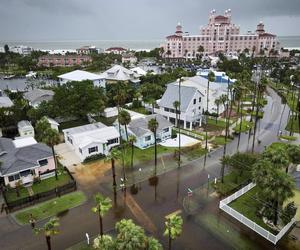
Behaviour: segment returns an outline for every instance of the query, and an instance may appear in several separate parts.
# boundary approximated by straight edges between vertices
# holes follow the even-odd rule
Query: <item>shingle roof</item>
[[[67,133],[72,135],[86,132],[93,130],[95,130],[101,128],[107,127],[107,126],[100,122],[97,123],[89,124],[72,128],[66,129],[63,130],[64,133]]]
[[[127,69],[120,65],[114,65],[114,66],[101,74],[101,77],[109,80],[124,81],[132,80],[138,77],[138,75],[134,72],[132,71]]]
[[[17,125],[19,129],[30,126],[31,127],[32,127],[32,123],[31,125],[30,121],[26,120],[23,120],[19,122],[18,123]]]
[[[38,89],[34,89],[34,90],[29,91],[24,94],[24,98],[33,103],[39,102],[52,100],[53,96],[54,96],[54,92],[51,90]]]
[[[48,158],[52,156],[52,152],[51,148],[44,144],[38,143],[32,145],[19,148],[14,147],[13,140],[7,138],[0,138],[0,160],[2,163],[0,167],[0,172],[2,176],[3,176],[15,173],[38,166],[38,160]]]
[[[128,129],[131,131],[138,137],[142,136],[148,133],[152,133],[148,128],[148,122],[152,119],[156,119],[159,125],[157,131],[157,133],[159,133],[165,128],[173,126],[173,124],[171,123],[161,115],[157,114],[152,114],[154,115],[149,115],[142,118],[135,119],[130,122],[128,126]]]
[[[3,108],[1,107],[5,108],[13,106],[13,103],[9,97],[4,96],[0,96],[0,108]]]
[[[57,77],[63,79],[70,81],[75,81],[92,80],[96,80],[101,79],[100,75],[99,75],[85,71],[81,70],[76,70],[74,71],[70,72],[61,75]]]
[[[175,84],[172,83],[168,85],[166,90],[162,97],[160,103],[159,101],[159,106],[174,109],[174,102],[179,100],[178,96],[179,86]],[[181,106],[181,111],[184,112],[187,110],[190,103],[192,99],[197,91],[197,88],[195,87],[181,86],[181,103],[180,108]]]

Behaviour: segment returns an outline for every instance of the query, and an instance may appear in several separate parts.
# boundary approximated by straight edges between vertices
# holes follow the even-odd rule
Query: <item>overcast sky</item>
[[[198,34],[200,26],[207,24],[209,11],[214,8],[219,13],[223,14],[225,9],[232,8],[233,22],[241,26],[241,31],[254,30],[259,20],[265,23],[267,31],[282,35],[300,35],[300,0],[174,0],[0,0],[0,40],[28,40],[33,41],[56,40],[60,41],[65,40],[132,40],[163,39],[167,35],[173,33],[177,22],[180,21],[184,27],[184,31],[188,31],[192,34]]]

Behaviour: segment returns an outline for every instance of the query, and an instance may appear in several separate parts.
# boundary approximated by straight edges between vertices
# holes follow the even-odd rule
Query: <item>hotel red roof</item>
[[[165,38],[170,39],[171,39],[175,38],[176,40],[176,38],[181,39],[182,39],[182,36],[176,35],[170,35]]]
[[[106,51],[117,51],[115,50],[120,51],[126,51],[126,49],[121,47],[109,47],[111,48],[107,48]]]
[[[260,37],[276,37],[276,35],[269,33],[263,33],[258,36]]]

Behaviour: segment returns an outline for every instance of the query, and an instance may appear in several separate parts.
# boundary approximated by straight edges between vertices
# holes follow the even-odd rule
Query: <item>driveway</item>
[[[186,147],[194,145],[200,142],[200,141],[185,135],[181,134],[180,139],[181,137],[181,145],[182,147]],[[179,139],[177,134],[177,137],[173,139],[168,139],[165,141],[160,143],[160,145],[167,147],[178,147],[179,145]]]
[[[71,170],[77,165],[80,165],[81,163],[80,159],[76,154],[74,150],[69,147],[66,143],[62,143],[55,146],[55,151],[57,154],[61,163],[65,166]]]

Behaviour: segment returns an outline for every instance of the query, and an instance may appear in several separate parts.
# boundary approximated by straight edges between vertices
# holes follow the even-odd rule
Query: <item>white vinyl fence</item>
[[[251,183],[246,186],[233,194],[230,196],[220,201],[219,208],[233,217],[243,224],[245,225],[254,231],[274,244],[276,244],[290,228],[294,223],[295,222],[295,218],[294,218],[276,235],[275,235],[271,233],[270,232],[249,219],[229,206],[227,205],[247,192],[254,187],[257,184]]]

